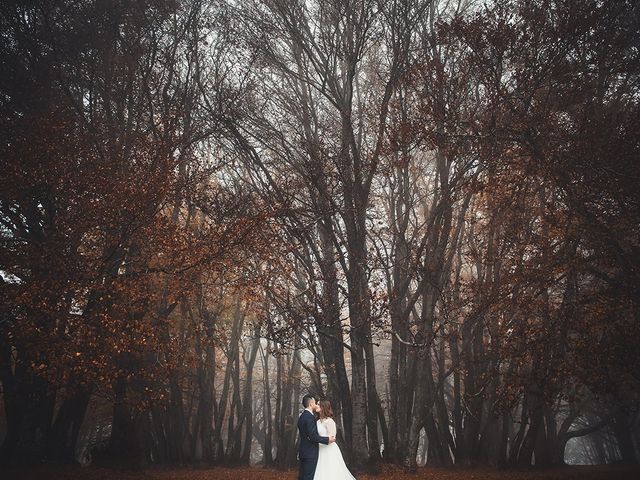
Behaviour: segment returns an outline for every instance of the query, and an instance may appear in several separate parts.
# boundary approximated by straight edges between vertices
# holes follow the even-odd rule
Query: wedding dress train
[[[355,478],[348,469],[345,463],[339,447],[336,443],[331,443],[327,445],[319,444],[319,449],[318,460],[314,476],[314,480],[355,480]],[[325,418],[327,419],[317,420],[317,428],[320,436],[335,436],[337,431],[335,421],[331,418]]]

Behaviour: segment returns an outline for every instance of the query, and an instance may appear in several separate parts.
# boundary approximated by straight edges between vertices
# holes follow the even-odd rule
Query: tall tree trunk
[[[130,404],[130,400],[127,392],[129,383],[124,376],[120,376],[116,380],[113,387],[115,398],[114,397],[113,416],[111,434],[107,448],[106,457],[108,461],[134,468],[140,468],[144,462],[143,458],[144,454],[142,447],[142,440],[139,427],[136,423],[133,411]]]
[[[335,408],[334,412],[340,427],[337,434],[341,435],[344,429],[344,444],[347,448],[346,455],[347,459],[351,456],[352,442],[352,418],[353,420],[351,393],[344,357],[343,337],[338,290],[338,285],[335,250],[333,244],[331,229],[331,219],[330,217],[318,223],[318,230],[322,253],[319,263],[323,278],[322,305],[323,318],[316,325],[325,363],[325,372],[327,376],[328,389],[327,393]],[[324,201],[325,208],[329,208]]]
[[[245,366],[246,371],[243,406],[244,427],[244,438],[242,444],[242,451],[240,463],[244,465],[249,465],[250,461],[251,447],[253,435],[253,391],[252,384],[254,367],[260,345],[260,327],[255,327],[254,336],[251,342],[249,352],[249,358]]]
[[[375,359],[371,337],[371,326],[368,322],[365,327],[367,341],[365,345],[365,349],[367,388],[367,427],[369,451],[369,462],[375,464],[381,460],[380,448],[380,444],[378,436],[378,395],[376,385],[376,378]]]
[[[241,333],[244,325],[245,315],[241,308],[241,297],[237,295],[234,303],[232,333],[229,342],[229,350],[221,394],[220,399],[216,408],[217,415],[215,419],[215,425],[213,435],[214,448],[216,461],[220,461],[224,458],[225,454],[223,435],[223,424],[226,414],[229,397],[229,392],[235,357],[236,357],[236,351],[239,347]]]
[[[262,347],[259,348],[263,354],[262,356],[263,366],[263,376],[264,398],[263,406],[264,414],[264,444],[263,448],[264,452],[264,462],[265,466],[270,466],[273,464],[272,441],[272,422],[271,393],[269,371],[270,342],[267,340],[266,351],[262,351]]]
[[[48,459],[53,462],[70,463],[78,463],[76,456],[76,451],[78,439],[78,435],[88,407],[92,389],[91,385],[88,387],[80,386],[76,392],[70,397],[65,399],[59,409],[49,436]]]
[[[630,418],[631,417],[620,408],[613,419],[612,425],[612,429],[614,433],[620,453],[620,462],[628,464],[637,464],[639,459],[636,453],[633,441]]]
[[[45,379],[41,378],[31,370],[31,362],[38,366],[45,361],[37,356],[32,359],[25,357],[26,349],[18,345],[15,373],[10,373],[10,362],[9,368],[3,367],[3,386],[5,409],[7,420],[7,432],[1,448],[1,458],[2,462],[21,463],[27,463],[39,461],[43,458],[46,450],[46,440],[50,434],[55,398],[55,392]]]

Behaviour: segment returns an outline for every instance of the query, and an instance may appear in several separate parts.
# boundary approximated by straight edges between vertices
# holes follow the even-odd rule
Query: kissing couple
[[[355,477],[351,474],[346,465],[339,447],[336,442],[337,425],[333,418],[332,406],[329,400],[321,400],[317,403],[313,395],[307,394],[302,399],[303,410],[298,420],[298,428],[300,439],[298,452],[299,464],[299,480],[355,480]]]

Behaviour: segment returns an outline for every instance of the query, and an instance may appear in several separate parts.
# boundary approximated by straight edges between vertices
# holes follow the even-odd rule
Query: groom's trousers
[[[299,458],[299,473],[298,480],[313,480],[318,459],[317,457],[313,458]]]

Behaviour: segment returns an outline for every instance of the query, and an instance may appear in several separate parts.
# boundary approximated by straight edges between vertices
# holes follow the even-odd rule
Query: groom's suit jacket
[[[305,409],[300,416],[298,422],[298,429],[300,434],[299,453],[299,458],[302,459],[306,458],[313,459],[318,458],[318,443],[329,444],[329,437],[325,437],[318,434],[316,420],[314,415]]]

